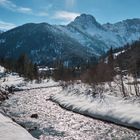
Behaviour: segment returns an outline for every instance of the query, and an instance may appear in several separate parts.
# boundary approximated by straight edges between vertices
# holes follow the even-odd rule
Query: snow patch
[[[26,131],[26,130],[11,120],[10,118],[6,117],[0,113],[0,139],[3,140],[38,140],[34,138]]]
[[[0,66],[0,73],[4,73],[5,69],[4,67]]]
[[[92,94],[78,93],[74,90],[73,89],[70,93],[66,90],[65,92],[58,93],[52,96],[52,100],[58,103],[65,108],[69,109],[73,111],[77,112],[81,114],[87,115],[91,117],[109,121],[126,126],[132,127],[140,129],[140,104],[127,100],[124,99],[120,97],[116,97],[109,95],[104,95],[100,96],[100,95],[93,96]]]

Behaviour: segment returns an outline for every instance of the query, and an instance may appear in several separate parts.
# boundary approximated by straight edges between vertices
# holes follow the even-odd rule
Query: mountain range
[[[140,19],[129,19],[113,24],[108,23],[106,24],[101,24],[91,15],[83,14],[77,17],[76,17],[74,21],[65,26],[63,25],[51,25],[47,23],[42,23],[38,24],[32,23],[25,24],[0,34],[0,57],[17,59],[21,53],[25,53],[35,62],[42,64],[46,64],[51,65],[55,61],[61,60],[65,65],[77,65],[83,62],[87,62],[92,61],[99,57],[106,52],[111,48],[116,48],[121,47],[128,43],[132,43],[134,41],[139,40],[140,36]]]

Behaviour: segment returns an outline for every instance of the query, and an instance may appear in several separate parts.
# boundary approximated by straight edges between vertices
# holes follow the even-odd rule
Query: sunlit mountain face
[[[129,42],[130,44],[134,41],[138,40],[140,37],[140,19],[129,19],[118,22],[114,24],[106,23],[108,24],[102,24],[97,21],[92,15],[85,14],[81,14],[81,15],[77,17],[71,22],[67,25],[52,25],[47,23],[43,23],[37,24],[33,23],[25,24],[23,25],[8,31],[0,35],[0,53],[1,57],[8,58],[12,58],[17,59],[22,53],[26,53],[34,62],[44,64],[53,64],[53,61],[60,60],[70,65],[77,65],[81,63],[81,62],[85,62],[97,59],[108,51],[111,47],[116,48],[122,47]]]
[[[0,140],[92,140],[140,140],[140,47],[140,0],[0,0]]]
[[[50,0],[42,0],[38,1],[34,0],[28,1],[6,0],[0,0],[0,11],[1,15],[0,22],[0,30],[5,31],[4,33],[0,35],[0,56],[6,58],[11,58],[15,59],[22,53],[26,53],[33,61],[38,63],[42,63],[46,62],[50,64],[52,61],[61,59],[64,63],[71,64],[75,63],[75,60],[78,59],[78,63],[84,62],[89,62],[90,60],[97,59],[105,53],[111,48],[116,48],[121,47],[128,43],[132,43],[140,38],[140,29],[139,8],[138,4],[140,3],[138,0],[134,1],[126,0],[123,1],[119,0],[115,2],[111,0],[107,5],[105,0],[101,2],[96,0],[95,1],[65,0],[60,1],[56,0],[48,1]],[[135,4],[135,8],[131,7]]]

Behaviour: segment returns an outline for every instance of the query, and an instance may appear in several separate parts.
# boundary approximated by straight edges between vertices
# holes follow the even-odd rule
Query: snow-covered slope
[[[96,96],[96,98],[90,94],[91,87],[81,83],[79,84],[75,84],[67,88],[62,88],[59,82],[55,82],[51,79],[44,79],[41,83],[31,82],[25,82],[23,78],[20,77],[16,74],[11,73],[6,75],[6,79],[1,78],[0,81],[1,85],[4,87],[12,85],[22,90],[16,92],[10,96],[8,100],[6,100],[2,103],[0,107],[6,114],[12,118],[18,123],[25,127],[32,135],[41,140],[50,140],[48,139],[57,140],[67,140],[74,139],[78,140],[109,139],[139,139],[140,137],[139,132],[127,129],[113,124],[105,123],[101,121],[89,118],[82,115],[76,114],[72,112],[67,111],[63,109],[56,103],[52,102],[51,97],[53,97],[54,101],[60,101],[61,105],[66,105],[63,107],[72,107],[82,113],[82,111],[87,109],[89,111],[86,113],[95,113],[95,115],[102,115],[103,119],[105,119],[106,112],[108,116],[112,114],[112,119],[115,120],[116,116],[124,121],[134,124],[134,122],[138,121],[135,125],[139,124],[139,106],[139,102],[137,103],[128,102],[119,97],[118,98],[107,95],[103,96]],[[0,140],[22,140],[23,135],[25,140],[32,139],[32,137],[22,128],[13,122],[9,119],[4,120],[0,113]],[[37,114],[39,118],[31,118],[32,114]],[[135,108],[135,110],[132,109]]]
[[[69,88],[64,91],[53,95],[52,98],[53,101],[57,102],[57,103],[65,108],[81,114],[87,115],[91,117],[109,121],[126,126],[133,127],[139,129],[140,129],[140,107],[139,98],[123,98],[120,96],[119,95],[120,91],[117,91],[117,86],[115,86],[116,90],[114,90],[113,89],[113,93],[110,94],[109,92],[112,92],[112,90],[108,91],[107,88],[104,90],[104,94],[98,94],[94,95],[91,91],[90,87],[85,87],[87,86],[80,84],[82,85],[74,85],[73,88]],[[115,92],[119,92],[118,93],[117,97],[114,96]]]
[[[130,43],[139,39],[140,37],[140,19],[130,19],[120,22],[113,24],[108,23],[102,25],[91,15],[81,14],[83,15],[78,16],[74,21],[70,23],[66,26],[56,25],[52,25],[45,23],[36,24],[30,23],[16,28],[0,34],[0,57],[8,57],[17,58],[21,53],[25,53],[35,62],[50,65],[55,62],[52,61],[60,60],[65,63],[69,63],[70,66],[77,65],[82,62],[87,62],[87,60],[90,60],[95,57],[97,58],[106,52],[111,48],[123,47],[125,44]]]
[[[139,39],[140,39],[140,19],[126,19],[128,20],[124,20],[124,21],[113,24],[109,24],[109,23],[103,25],[104,28],[112,32],[117,36],[119,36],[123,43],[132,43],[130,42],[135,41]]]
[[[87,53],[86,51],[86,47],[81,44],[74,39],[70,37],[64,32],[60,30],[54,26],[46,23],[42,23],[38,24],[29,23],[16,28],[6,32],[2,34],[0,34],[0,56],[5,58],[9,57],[13,59],[15,59],[19,57],[23,52],[27,54],[30,59],[34,62],[43,64],[47,64],[49,66],[53,66],[54,62],[54,61],[58,61],[60,60],[65,63],[69,63],[69,65],[75,65],[81,62],[81,58],[83,63],[84,60],[86,63],[86,59],[89,59],[94,56],[91,54],[93,54],[91,50]]]
[[[97,120],[78,114],[66,110],[62,108],[57,104],[51,101],[50,98],[51,96],[59,94],[61,95],[63,94],[63,90],[61,86],[57,86],[58,87],[45,88],[47,89],[43,88],[34,89],[26,91],[21,91],[17,92],[4,102],[1,107],[5,110],[6,114],[14,119],[20,124],[30,131],[31,134],[37,138],[41,137],[40,138],[40,140],[110,140],[114,139],[119,140],[126,139],[136,140],[140,139],[139,131],[135,131],[109,123]],[[48,81],[48,85],[46,82],[46,86],[52,85],[56,85],[56,82],[50,81]],[[38,118],[37,119],[29,117],[34,113],[38,114]],[[87,86],[84,86],[78,89],[82,92],[84,88],[88,91]],[[45,83],[41,83],[37,85],[41,87],[43,86],[41,85]],[[37,87],[34,82],[31,86]],[[28,88],[31,85],[27,85]]]
[[[139,39],[140,37],[140,19],[134,19],[124,20],[124,21],[113,24],[108,23],[103,25],[102,25],[96,21],[96,20],[93,16],[84,14],[83,14],[79,16],[67,26],[58,26],[58,28],[62,30],[68,34],[71,37],[75,39],[80,43],[85,46],[92,48],[94,53],[98,55],[99,54],[100,55],[102,51],[106,51],[111,47],[115,48],[120,47],[121,47],[127,43],[131,43],[134,41]]]
[[[90,15],[82,14],[82,15],[76,18],[74,22],[70,23],[69,26],[75,27],[77,28],[84,33],[87,34],[96,40],[99,40],[101,43],[101,41],[107,45],[109,48],[109,44],[110,46],[111,44],[115,47],[118,47],[116,46],[120,45],[113,32],[107,30],[99,23],[98,23],[94,17]]]
[[[0,140],[38,140],[34,138],[26,131],[26,130],[11,120],[10,118],[6,117],[0,113]]]
[[[5,69],[4,67],[0,66],[0,73],[4,73]]]

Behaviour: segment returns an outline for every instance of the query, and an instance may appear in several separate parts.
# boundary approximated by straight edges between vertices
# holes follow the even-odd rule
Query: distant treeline
[[[81,80],[85,82],[92,83],[97,83],[109,81],[112,81],[114,76],[118,74],[120,75],[128,73],[126,74],[131,74],[135,77],[136,77],[140,76],[140,41],[137,41],[132,44],[128,44],[121,48],[113,49],[112,48],[103,56],[99,59],[97,63],[93,63],[82,65],[78,67],[69,68],[65,68],[62,64],[57,67],[57,69],[54,73],[53,75],[54,79],[59,80],[67,80],[65,81],[74,80]],[[116,53],[118,53],[119,51],[119,55],[115,56],[113,55]]]
[[[19,75],[24,77],[30,80],[37,79],[38,79],[38,70],[37,65],[32,63],[32,62],[28,57],[26,54],[21,54],[17,60],[13,60],[9,58],[5,59],[6,58],[0,58],[0,65],[4,66],[5,67],[7,71],[12,72],[17,72]]]
[[[81,63],[76,66],[67,67],[61,60],[56,60],[54,61],[55,67],[54,66],[55,69],[50,73],[51,72],[42,73],[45,75],[42,77],[51,76],[56,80],[70,81],[73,80],[81,80],[85,82],[92,83],[97,83],[109,81],[112,81],[114,76],[118,74],[120,75],[124,74],[124,70],[128,74],[132,74],[134,78],[135,77],[139,77],[140,75],[140,41],[137,41],[132,44],[128,44],[126,45],[122,48],[118,48],[113,50],[112,48],[103,56],[98,60],[98,62],[93,59],[93,61],[86,61],[86,63],[81,62]],[[7,70],[12,71],[19,73],[19,75],[26,77],[26,78],[31,80],[35,79],[39,79],[41,75],[38,71],[38,69],[37,64],[33,64],[31,60],[28,58],[26,54],[21,54],[17,60],[7,59],[1,58],[0,61],[0,65],[4,66]],[[119,52],[119,55],[114,57],[114,53],[116,53]]]
[[[134,77],[140,76],[140,41],[138,41],[134,42],[134,43],[130,45],[131,44],[124,45],[126,46],[124,47],[128,49],[125,49],[125,51],[118,56],[116,60],[119,65],[120,68],[124,70],[126,70],[130,73],[133,74]]]

